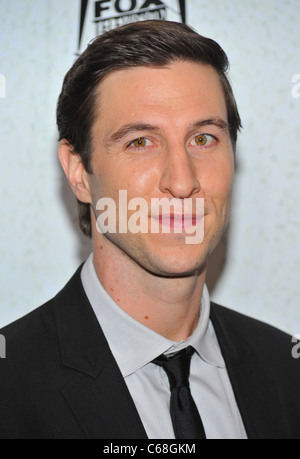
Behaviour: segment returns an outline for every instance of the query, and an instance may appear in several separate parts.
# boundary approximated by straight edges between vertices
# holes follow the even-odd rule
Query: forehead
[[[192,62],[178,61],[164,67],[136,67],[112,72],[99,85],[98,97],[96,101],[96,124],[101,123],[105,129],[125,121],[139,121],[143,118],[163,123],[169,120],[180,123],[185,121],[186,117],[191,118],[205,116],[227,118],[224,92],[217,72],[210,66]],[[190,123],[191,119],[186,121]]]

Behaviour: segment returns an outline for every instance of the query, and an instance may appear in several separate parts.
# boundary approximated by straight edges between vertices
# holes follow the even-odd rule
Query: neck
[[[122,252],[103,237],[102,241],[94,246],[94,266],[99,279],[103,287],[118,305],[128,314],[136,320],[164,337],[176,342],[187,339],[193,332],[198,324],[202,293],[205,280],[206,267],[204,266],[199,272],[183,277],[164,277],[156,275],[142,268],[137,263]]]

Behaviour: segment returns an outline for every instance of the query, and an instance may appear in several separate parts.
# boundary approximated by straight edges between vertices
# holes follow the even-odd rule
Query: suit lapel
[[[101,438],[110,439],[117,438],[130,439],[147,438],[145,431],[133,401],[103,333],[86,296],[81,282],[80,275],[81,267],[64,289],[55,297],[55,313],[63,366],[66,370],[65,379],[61,391],[84,433],[85,437],[94,439]]]
[[[249,439],[275,439],[281,438],[285,433],[283,432],[281,410],[278,400],[278,394],[276,382],[272,377],[269,370],[262,365],[258,354],[253,351],[251,345],[239,331],[238,321],[235,321],[235,314],[232,310],[228,315],[228,310],[212,303],[211,317],[226,365],[228,373],[236,399],[243,421]],[[251,338],[255,341],[255,335]]]

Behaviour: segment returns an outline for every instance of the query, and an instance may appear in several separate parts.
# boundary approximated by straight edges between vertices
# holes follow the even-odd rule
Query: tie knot
[[[165,371],[168,377],[170,385],[171,390],[181,387],[189,387],[189,383],[190,363],[193,352],[194,354],[194,349],[190,346],[180,351],[169,357],[163,354],[151,362],[162,367]]]

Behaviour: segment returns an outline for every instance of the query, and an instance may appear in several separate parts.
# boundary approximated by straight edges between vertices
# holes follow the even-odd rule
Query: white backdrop
[[[215,257],[210,275],[210,285],[215,284],[215,262],[223,269],[213,291],[213,299],[227,306],[270,323],[291,333],[300,333],[299,177],[300,113],[300,37],[300,0],[187,0],[187,22],[201,33],[218,41],[227,53],[231,62],[231,79],[244,125],[238,144],[237,167],[231,226]],[[74,199],[60,170],[56,154],[57,136],[55,121],[55,108],[63,77],[74,60],[78,41],[80,2],[76,0],[0,0],[0,190],[1,194],[0,283],[0,326],[7,324],[43,303],[59,291],[90,251],[89,242],[81,235],[74,221],[75,209]],[[90,0],[82,43],[83,48],[95,34],[95,26],[92,22],[94,2]],[[177,0],[163,2],[177,10]],[[169,11],[168,19],[176,19],[176,14]],[[124,8],[131,2],[124,0]]]

